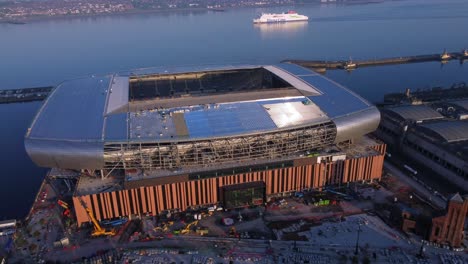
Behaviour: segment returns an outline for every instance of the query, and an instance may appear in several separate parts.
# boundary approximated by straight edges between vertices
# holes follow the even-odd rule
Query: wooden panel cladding
[[[317,163],[317,157],[303,157],[305,158],[301,158],[294,160],[294,166],[302,166]]]
[[[380,144],[372,146],[372,148],[378,151],[382,154],[385,155],[387,146],[386,144]]]
[[[183,174],[185,175],[168,176],[151,178],[139,180],[129,181],[125,181],[124,186],[125,189],[131,189],[136,188],[142,186],[151,186],[160,185],[177,182],[183,182],[188,181],[188,174]]]
[[[82,196],[83,200],[92,211],[98,220],[109,219],[124,216],[149,214],[156,215],[165,210],[179,209],[183,211],[192,206],[206,205],[220,202],[220,187],[228,185],[260,181],[265,183],[267,196],[285,192],[290,192],[307,188],[320,189],[324,186],[357,181],[380,179],[382,172],[385,147],[379,147],[379,155],[361,157],[333,162],[314,164],[308,164],[296,166],[217,177],[189,181],[185,176],[181,176],[175,181],[169,181],[170,177],[153,185],[144,184],[137,187],[123,190]],[[90,220],[76,196],[73,200],[79,225]],[[182,182],[182,177],[186,179]]]

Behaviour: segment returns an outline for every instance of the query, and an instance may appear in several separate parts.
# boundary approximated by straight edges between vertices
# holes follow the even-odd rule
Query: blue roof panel
[[[322,94],[318,96],[309,96],[308,98],[312,100],[315,104],[331,118],[342,116],[368,108],[371,105],[366,101],[351,91],[321,75],[317,75],[313,76],[303,76],[298,78],[300,78],[321,92]]]
[[[213,109],[206,109],[198,111],[194,111],[185,113],[185,118],[190,137],[193,138],[199,138],[215,136],[222,136],[268,130],[277,128],[273,121],[263,107],[258,102],[250,102],[248,103],[239,103],[219,105],[219,108]]]
[[[31,128],[30,137],[36,137],[50,139],[83,140],[102,140],[103,117],[109,83],[111,78],[107,76],[108,77],[78,79],[62,83],[53,92],[47,100],[34,122]]]
[[[187,128],[189,132],[190,137],[194,138],[201,137],[209,137],[213,135],[213,132],[209,121],[205,111],[196,111],[192,112],[189,112],[184,115],[185,117]]]
[[[105,139],[113,141],[111,140],[119,141],[128,139],[127,130],[128,132],[127,119],[127,113],[119,113],[121,114],[116,114],[110,115],[106,117],[105,128]]]

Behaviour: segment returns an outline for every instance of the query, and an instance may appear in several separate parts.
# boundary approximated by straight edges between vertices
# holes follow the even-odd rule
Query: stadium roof
[[[78,141],[85,140],[98,141],[102,140],[102,132],[104,116],[104,107],[106,103],[107,93],[112,77],[110,76],[95,78],[89,78],[69,81],[63,83],[56,88],[48,98],[33,122],[28,137],[35,138],[43,138],[59,140],[74,140]]]
[[[466,110],[468,110],[468,99],[466,100],[453,101],[452,103],[461,107],[465,109]]]
[[[417,122],[425,121],[429,120],[440,119],[444,118],[442,115],[430,107],[425,105],[407,105],[403,106],[391,107],[385,109],[396,114],[405,120],[413,120]]]
[[[442,122],[438,122],[423,124],[421,126],[434,132],[441,136],[445,140],[449,143],[468,140],[468,121],[444,121]]]
[[[335,141],[339,142],[371,132],[376,128],[380,119],[380,115],[377,109],[365,100],[344,87],[311,70],[293,64],[282,63],[274,65],[256,65],[213,67],[183,67],[171,70],[160,68],[142,69],[106,76],[77,79],[64,82],[57,86],[44,103],[27,132],[25,144],[28,152],[38,164],[50,164],[50,160],[59,167],[68,167],[59,165],[74,162],[69,157],[81,156],[79,164],[84,168],[93,168],[102,163],[102,159],[97,160],[93,157],[103,154],[103,145],[107,143],[151,142],[176,142],[182,140],[198,140],[260,133],[304,127],[329,121],[334,122],[338,131]],[[196,73],[200,76],[213,72],[262,69],[288,84],[288,88],[278,88],[236,91],[231,93],[201,94],[187,94],[179,97],[156,98],[149,100],[131,101],[129,96],[131,79],[147,76],[166,76],[172,74],[169,78],[176,78],[175,74],[185,74]]]

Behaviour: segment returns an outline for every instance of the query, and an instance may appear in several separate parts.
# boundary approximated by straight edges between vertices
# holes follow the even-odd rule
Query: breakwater
[[[380,66],[387,65],[396,64],[417,63],[433,61],[439,61],[443,63],[452,60],[462,60],[468,59],[468,53],[465,51],[461,52],[445,52],[441,54],[418,55],[414,56],[399,57],[363,60],[342,60],[332,61],[310,60],[283,60],[282,62],[294,63],[300,65],[304,67],[321,70],[332,69],[352,69],[360,67]]]
[[[54,87],[50,86],[45,87],[25,88],[18,89],[0,90],[0,103],[16,103],[20,102],[41,101],[47,97]]]

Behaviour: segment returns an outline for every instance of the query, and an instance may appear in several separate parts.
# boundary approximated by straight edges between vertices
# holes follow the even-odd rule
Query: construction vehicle
[[[196,226],[198,224],[198,220],[196,221],[195,221],[189,224],[183,229],[182,229],[180,233],[182,234],[186,234],[190,232],[191,231],[191,227],[194,226]]]
[[[207,235],[209,231],[210,230],[206,227],[197,227],[195,232],[197,232],[195,233],[201,236],[206,235]]]
[[[229,230],[229,237],[236,237],[238,236],[238,232],[237,234],[235,227],[231,227]]]
[[[65,202],[59,199],[57,202],[60,206],[66,210],[67,209],[69,209],[69,207],[68,203]]]
[[[58,204],[59,205],[64,209],[63,214],[64,215],[62,216],[71,217],[71,213],[68,203],[65,202],[59,199],[57,202]]]
[[[169,222],[162,224],[162,226],[160,227],[156,227],[153,229],[154,231],[167,232],[171,229],[170,228],[174,223],[173,221],[169,221]]]
[[[110,226],[114,226],[112,227],[119,226],[126,223],[127,221],[128,220],[124,218],[120,218],[122,219],[110,220],[101,221],[101,225]]]
[[[93,224],[94,228],[94,230],[91,234],[91,236],[95,237],[102,236],[113,236],[116,234],[114,230],[107,230],[101,227],[99,223],[95,218],[91,210],[87,207],[85,202],[80,198],[80,200],[79,198],[81,204],[86,211],[88,215],[89,218]]]

